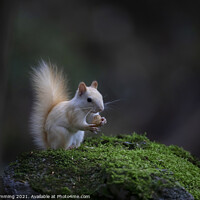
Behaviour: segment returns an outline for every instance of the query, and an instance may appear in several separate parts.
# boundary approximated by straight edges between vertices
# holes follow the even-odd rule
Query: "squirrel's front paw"
[[[89,124],[86,128],[86,130],[96,133],[100,130],[99,129],[96,124]]]
[[[107,122],[106,118],[105,117],[101,117],[101,126],[105,125]]]
[[[97,134],[100,130],[100,128],[95,124],[90,124],[89,126],[89,130],[94,133]]]

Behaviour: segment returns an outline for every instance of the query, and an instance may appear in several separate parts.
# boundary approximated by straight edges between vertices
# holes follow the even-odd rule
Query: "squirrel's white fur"
[[[50,63],[47,64],[46,62],[42,61],[39,67],[33,69],[32,78],[33,87],[35,91],[35,96],[36,98],[33,106],[33,110],[31,116],[31,133],[37,146],[42,149],[52,148],[55,149],[62,148],[67,149],[71,147],[79,147],[83,139],[85,130],[96,132],[98,128],[95,124],[90,124],[86,121],[92,122],[93,116],[104,110],[104,107],[102,95],[98,92],[97,87],[98,85],[96,81],[93,81],[90,87],[87,87],[84,82],[81,82],[75,95],[70,101],[69,99],[65,81],[61,72],[58,72],[57,68]],[[102,125],[106,124],[106,120],[101,120],[103,121]]]

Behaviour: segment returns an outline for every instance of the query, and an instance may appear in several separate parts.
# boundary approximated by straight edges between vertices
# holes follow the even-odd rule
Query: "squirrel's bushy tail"
[[[54,66],[50,63],[45,63],[47,62],[41,61],[40,66],[37,68],[33,68],[32,78],[32,82],[33,88],[35,92],[35,101],[33,107],[33,109],[30,120],[31,122],[30,126],[31,130],[31,133],[38,148],[45,149],[48,147],[47,142],[47,136],[45,132],[44,127],[46,120],[47,117],[52,108],[60,102],[68,100],[67,90],[65,80],[63,76],[62,72],[58,72],[56,66]]]

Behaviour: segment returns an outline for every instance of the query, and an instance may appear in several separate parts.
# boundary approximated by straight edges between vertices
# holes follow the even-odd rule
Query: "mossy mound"
[[[175,199],[200,199],[200,162],[188,152],[176,146],[167,146],[155,142],[151,142],[145,135],[139,135],[135,134],[112,137],[103,136],[96,138],[88,138],[78,149],[66,150],[58,150],[34,151],[22,154],[16,161],[12,163],[6,171],[4,177],[8,177],[17,182],[28,183],[33,191],[39,194],[73,194],[77,195],[86,194],[91,196],[91,199]]]

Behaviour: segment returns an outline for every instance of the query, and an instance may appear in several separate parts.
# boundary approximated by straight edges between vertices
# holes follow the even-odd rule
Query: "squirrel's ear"
[[[84,82],[80,82],[78,87],[78,91],[80,96],[85,93],[87,89],[85,83]]]
[[[96,90],[98,86],[98,82],[97,81],[93,81],[91,85],[91,87],[95,88]]]

